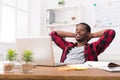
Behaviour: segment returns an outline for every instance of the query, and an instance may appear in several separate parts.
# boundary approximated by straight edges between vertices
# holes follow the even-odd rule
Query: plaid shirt
[[[84,51],[85,61],[98,61],[98,57],[97,56],[101,53],[107,48],[114,38],[115,36],[115,31],[110,29],[107,29],[104,33],[98,40],[94,42],[89,44],[87,42],[84,46]],[[64,61],[66,58],[66,56],[69,52],[69,50],[72,50],[70,49],[78,45],[76,44],[78,43],[69,42],[65,40],[56,33],[58,32],[52,31],[51,34],[51,36],[54,42],[63,50],[60,62],[64,62]]]

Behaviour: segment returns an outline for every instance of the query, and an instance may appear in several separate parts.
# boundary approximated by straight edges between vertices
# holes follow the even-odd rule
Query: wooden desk
[[[35,68],[34,68],[33,72],[29,74],[22,73],[21,70],[17,70],[13,73],[0,73],[0,80],[120,80],[120,72],[108,72],[103,70],[95,69],[88,69],[80,71],[74,71],[76,70],[68,71],[59,70],[60,67],[37,67]]]

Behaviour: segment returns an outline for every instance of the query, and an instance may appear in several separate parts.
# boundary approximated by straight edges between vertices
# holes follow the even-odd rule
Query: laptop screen
[[[21,58],[24,51],[27,50],[31,50],[33,53],[33,61],[34,65],[54,65],[54,59],[52,45],[52,41],[50,36],[42,36],[40,37],[32,37],[20,38],[16,38],[16,41],[18,54],[20,57]]]

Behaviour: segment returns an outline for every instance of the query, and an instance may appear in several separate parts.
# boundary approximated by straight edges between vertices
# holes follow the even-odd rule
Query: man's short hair
[[[80,23],[75,26],[77,26],[81,25],[81,24],[86,26],[86,28],[87,32],[91,32],[91,27],[86,23]]]

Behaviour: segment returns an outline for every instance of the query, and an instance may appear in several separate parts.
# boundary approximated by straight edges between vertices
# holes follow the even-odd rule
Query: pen
[[[92,68],[92,65],[88,64],[89,67]]]

